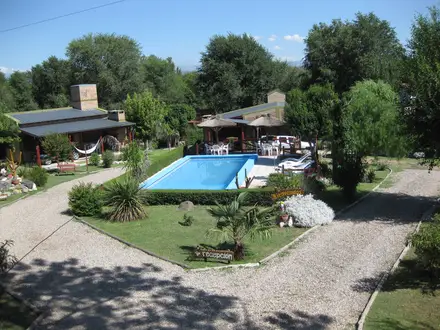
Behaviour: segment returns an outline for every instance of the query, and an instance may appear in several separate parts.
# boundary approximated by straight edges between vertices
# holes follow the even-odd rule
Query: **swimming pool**
[[[244,182],[245,176],[245,168],[249,176],[249,174],[259,156],[255,154],[249,154],[245,155],[236,155],[214,156],[209,155],[195,156],[187,156],[180,159],[157,173],[141,184],[142,189],[198,189],[209,190],[236,189],[235,178],[238,172],[240,185]]]

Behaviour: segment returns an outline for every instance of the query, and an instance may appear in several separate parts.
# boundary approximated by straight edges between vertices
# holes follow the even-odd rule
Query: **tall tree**
[[[353,198],[358,184],[362,178],[364,169],[363,158],[368,155],[388,155],[401,156],[404,150],[404,144],[408,141],[402,134],[402,123],[398,113],[398,95],[389,84],[369,80],[357,83],[345,94],[342,106],[334,117],[334,122],[338,123],[334,129],[334,147],[332,151],[334,182],[341,187],[348,198]]]
[[[272,54],[249,35],[238,35],[230,34],[226,36],[215,35],[210,41],[205,52],[202,53],[201,61],[201,65],[199,69],[198,84],[201,94],[208,106],[216,112],[220,113],[243,107],[253,106],[260,103],[264,103],[267,92],[273,89],[277,85],[278,79],[279,66],[276,65]]]
[[[151,90],[154,96],[159,98],[168,104],[177,103],[194,103],[194,96],[192,90],[187,86],[179,69],[175,65],[171,58],[163,59],[157,57],[151,54],[150,56],[142,58],[143,79],[146,87]]]
[[[0,72],[0,113],[12,112],[15,108],[15,100],[10,85],[3,72]]]
[[[412,26],[411,36],[408,47],[410,48],[409,58],[405,65],[406,83],[402,90],[403,116],[406,120],[409,132],[414,136],[419,149],[424,151],[427,157],[433,161],[440,158],[440,50],[438,46],[440,43],[440,10],[436,7],[431,7],[429,15],[425,16],[421,15],[417,16]]]
[[[339,100],[331,85],[314,85],[305,91],[299,89],[295,89],[289,92],[286,97],[287,105],[285,109],[285,119],[291,129],[293,134],[301,136],[301,138],[307,140],[311,145],[317,136],[325,140],[330,139],[332,134],[332,117]]]
[[[304,89],[308,83],[310,79],[310,72],[306,69],[302,67],[290,66],[286,66],[281,74],[282,78],[279,83],[278,88],[282,91],[286,93],[294,89]]]
[[[142,77],[142,73],[140,69],[141,53],[138,43],[134,40],[126,36],[120,36],[113,34],[90,34],[72,41],[68,45],[66,53],[71,64],[74,83],[96,83],[98,86],[98,96],[101,106],[109,108],[118,108],[129,94],[143,90]]]
[[[337,93],[341,94],[346,91],[358,81],[365,79],[380,79],[397,87],[401,74],[401,67],[404,54],[404,50],[398,39],[394,30],[387,21],[381,20],[372,13],[364,15],[358,12],[354,21],[333,20],[331,24],[320,23],[311,29],[305,41],[306,45],[304,66],[311,71],[311,83],[329,82],[333,84]]]
[[[50,56],[47,60],[31,68],[33,95],[40,108],[55,108],[67,106],[69,105],[69,95],[70,93],[69,88],[71,81],[71,75],[70,64],[67,60],[59,59],[54,56]]]
[[[135,130],[137,137],[145,143],[152,140],[156,139],[161,130],[161,126],[165,123],[165,117],[168,110],[166,105],[161,101],[155,98],[150,91],[146,91],[139,94],[135,92],[132,96],[128,95],[125,101],[124,106],[128,120],[136,123]]]
[[[170,105],[165,119],[169,126],[172,130],[178,132],[181,137],[184,135],[188,126],[188,121],[194,120],[196,116],[196,112],[193,107],[185,104],[174,104]]]
[[[33,97],[31,76],[30,72],[22,72],[16,71],[9,77],[9,82],[15,102],[15,111],[26,111],[33,110],[39,108]]]

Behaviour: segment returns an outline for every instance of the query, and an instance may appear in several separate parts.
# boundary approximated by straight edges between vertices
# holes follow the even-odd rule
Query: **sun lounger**
[[[306,159],[311,156],[311,153],[306,153],[306,154],[299,158],[298,159],[294,158],[288,158],[281,161],[279,165],[285,164],[289,164],[289,166],[298,165],[299,165],[303,164]]]

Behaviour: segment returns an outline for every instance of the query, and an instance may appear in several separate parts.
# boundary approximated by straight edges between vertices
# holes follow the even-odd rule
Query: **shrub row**
[[[162,169],[166,167],[183,156],[183,146],[174,149],[169,152],[165,153],[159,157],[153,162],[152,161],[147,171],[147,175],[150,176],[158,172]]]
[[[240,193],[244,191],[248,192],[248,197],[246,201],[247,206],[253,206],[256,204],[264,206],[269,206],[274,203],[271,196],[274,192],[274,190],[269,188],[257,188],[259,189],[239,190],[144,190],[142,194],[142,200],[145,205],[177,205],[185,201],[189,201],[199,205],[213,205],[217,202],[221,204],[227,204],[234,200],[238,195]]]

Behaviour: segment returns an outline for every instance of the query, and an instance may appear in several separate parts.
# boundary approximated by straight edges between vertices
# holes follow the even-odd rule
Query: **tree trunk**
[[[234,259],[237,260],[243,260],[244,258],[244,247],[243,243],[239,241],[235,241],[234,255]]]

